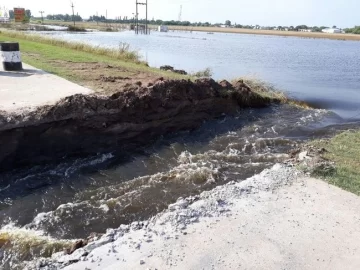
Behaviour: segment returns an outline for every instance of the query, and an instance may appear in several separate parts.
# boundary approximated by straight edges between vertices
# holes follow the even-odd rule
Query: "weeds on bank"
[[[66,48],[78,51],[90,53],[102,56],[112,57],[110,58],[120,60],[127,61],[137,63],[141,63],[139,54],[137,51],[131,50],[129,46],[122,46],[118,49],[113,49],[105,48],[97,46],[92,46],[84,43],[78,42],[69,42],[64,40],[51,38],[38,35],[34,34],[27,34],[19,32],[9,31],[0,32],[8,37],[20,39],[28,41],[50,45]]]
[[[327,159],[335,163],[335,169],[319,168],[312,175],[318,177],[325,179],[330,183],[360,196],[360,131],[349,130],[336,136],[329,140],[314,141],[311,144],[317,147],[326,149],[326,152],[323,154],[323,158]]]
[[[242,80],[249,86],[251,90],[260,95],[263,97],[268,98],[274,100],[278,100],[282,103],[284,104],[288,104],[300,107],[306,109],[310,109],[311,107],[306,102],[297,100],[289,97],[283,92],[276,89],[276,87],[269,83],[257,78],[249,77],[245,77],[243,78],[239,78]],[[233,81],[233,83],[234,83],[240,79],[238,79]]]
[[[79,26],[69,25],[68,27],[68,31],[75,32],[86,32],[86,29],[85,28],[77,27]]]
[[[209,78],[213,76],[213,72],[212,72],[211,68],[207,68],[205,69],[191,74],[191,76],[199,78],[206,77],[204,78]]]

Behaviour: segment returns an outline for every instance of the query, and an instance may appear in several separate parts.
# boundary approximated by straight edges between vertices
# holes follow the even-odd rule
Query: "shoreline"
[[[190,32],[193,31],[211,33],[245,34],[250,35],[265,35],[269,36],[292,37],[318,39],[342,40],[345,41],[360,41],[360,35],[342,33],[338,33],[308,32],[287,31],[265,30],[255,29],[233,28],[209,27],[183,26],[174,26],[172,25],[167,27],[171,31],[186,31]],[[101,23],[99,24],[91,22],[78,22],[77,26],[84,29],[90,29],[105,32],[114,32],[127,30],[129,25],[127,24],[123,24],[111,23],[107,24]],[[71,26],[73,22],[63,22],[45,21],[43,24],[53,26]],[[158,26],[154,25],[149,25],[149,28],[153,31],[157,31]],[[9,29],[16,29],[16,27],[21,27],[14,24],[13,28],[6,28]],[[40,27],[43,25],[39,24],[38,26]]]
[[[274,36],[306,38],[321,39],[343,40],[352,41],[360,41],[360,35],[350,34],[332,34],[326,33],[306,32],[286,31],[264,30],[249,29],[233,28],[206,27],[193,27],[173,26],[169,26],[169,30],[188,31],[210,32],[215,33],[224,33],[239,34],[262,35]]]
[[[65,269],[69,270],[92,269],[219,269],[239,268],[276,269],[284,267],[295,269],[311,269],[318,268],[337,269],[344,264],[356,268],[360,267],[360,260],[357,255],[360,250],[360,244],[356,240],[360,235],[359,222],[360,216],[357,210],[360,205],[360,198],[322,181],[305,177],[293,168],[286,165],[277,164],[272,168],[241,182],[231,182],[195,197],[181,198],[166,210],[147,221],[133,223],[129,225],[122,225],[117,229],[109,229],[104,236],[82,248],[76,250],[72,255],[54,254],[52,259],[41,259],[28,265],[29,269],[35,264],[52,269]]]
[[[292,37],[306,38],[323,39],[341,40],[354,41],[360,41],[360,35],[352,34],[345,34],[341,33],[337,34],[333,34],[320,32],[306,32],[286,31],[264,30],[254,29],[232,28],[210,27],[181,26],[168,26],[169,30],[176,31],[194,31],[216,33],[248,34],[253,35],[267,35],[271,36]],[[126,29],[128,26],[128,24],[120,24],[112,23],[106,24],[100,23],[100,26],[96,23],[91,22],[87,22],[83,23],[81,22],[76,24],[80,27],[88,29],[102,29],[106,28],[111,27],[118,29]],[[73,24],[70,22],[59,22],[47,21],[44,23],[57,26],[66,26]],[[149,25],[149,27],[152,31],[156,31],[158,27],[157,25]]]

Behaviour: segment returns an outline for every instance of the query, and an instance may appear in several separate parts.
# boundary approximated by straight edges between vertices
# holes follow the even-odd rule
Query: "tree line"
[[[310,30],[313,32],[322,32],[323,29],[330,28],[326,26],[309,26],[305,25],[291,26],[285,26],[261,27],[258,25],[255,26],[251,25],[245,25],[234,23],[233,25],[230,20],[226,20],[225,23],[220,23],[198,22],[183,21],[167,20],[157,20],[153,19],[147,21],[151,25],[157,25],[180,26],[209,27],[217,27],[225,25],[227,27],[239,28],[250,29],[267,29],[286,30],[291,31]],[[104,16],[92,15],[87,21],[98,22],[117,23],[130,24],[135,22],[135,17],[122,16],[117,17],[114,19],[108,19]],[[83,21],[83,18],[78,14],[74,15],[68,14],[55,14],[51,15],[47,15],[46,19],[50,20],[65,21]],[[346,33],[360,34],[360,26],[355,26],[354,28],[350,28],[344,29]],[[33,18],[31,10],[27,9],[25,12],[27,18]],[[9,15],[10,19],[14,19],[14,11],[9,9]],[[139,19],[139,24],[145,24],[145,19]],[[334,25],[333,28],[337,28]]]
[[[83,21],[82,17],[76,13],[73,18],[73,15],[65,14],[55,14],[53,15],[48,15],[47,14],[46,19],[50,20],[65,21],[75,21],[80,22],[78,21]]]
[[[345,33],[356,34],[360,34],[360,26],[355,26],[354,28],[350,28],[344,29],[345,31]]]

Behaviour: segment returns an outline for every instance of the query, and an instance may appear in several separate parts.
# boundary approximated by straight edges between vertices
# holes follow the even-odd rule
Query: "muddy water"
[[[323,128],[328,125],[342,123],[342,119],[335,114],[324,110],[306,110],[289,106],[281,106],[258,110],[244,110],[234,117],[227,117],[204,123],[200,129],[171,135],[160,139],[150,148],[145,148],[135,153],[127,153],[115,148],[113,153],[107,153],[85,159],[64,162],[52,167],[46,165],[0,175],[0,246],[1,236],[10,238],[13,242],[19,244],[30,235],[37,244],[30,257],[28,249],[19,257],[5,257],[13,247],[0,247],[0,257],[3,267],[9,267],[9,262],[25,258],[29,259],[39,254],[49,254],[39,247],[50,243],[54,250],[61,250],[62,246],[56,243],[62,239],[71,239],[87,237],[92,232],[104,233],[107,228],[114,228],[122,224],[147,218],[161,211],[178,198],[197,194],[233,180],[243,180],[270,167],[275,163],[286,160],[288,151],[296,146],[298,142],[329,133],[332,129]],[[44,237],[50,237],[45,242]]]

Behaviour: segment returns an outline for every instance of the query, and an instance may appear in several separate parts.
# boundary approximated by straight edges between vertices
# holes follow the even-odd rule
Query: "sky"
[[[178,20],[181,4],[182,6],[182,21],[199,22],[224,23],[227,19],[233,23],[250,25],[275,26],[294,26],[303,24],[311,26],[325,26],[352,27],[355,25],[360,25],[360,0],[148,0],[149,14],[149,19]],[[73,0],[75,11],[84,18],[97,14],[106,16],[106,9],[109,19],[121,16],[125,16],[132,17],[135,10],[135,0],[103,0],[99,1],[79,0]],[[14,7],[23,7],[31,10],[34,16],[40,16],[39,11],[45,11],[44,15],[51,14],[60,14],[71,13],[71,0],[52,1],[46,0],[0,0],[0,7],[4,7],[11,9]],[[145,7],[140,7],[139,18],[145,17]]]

